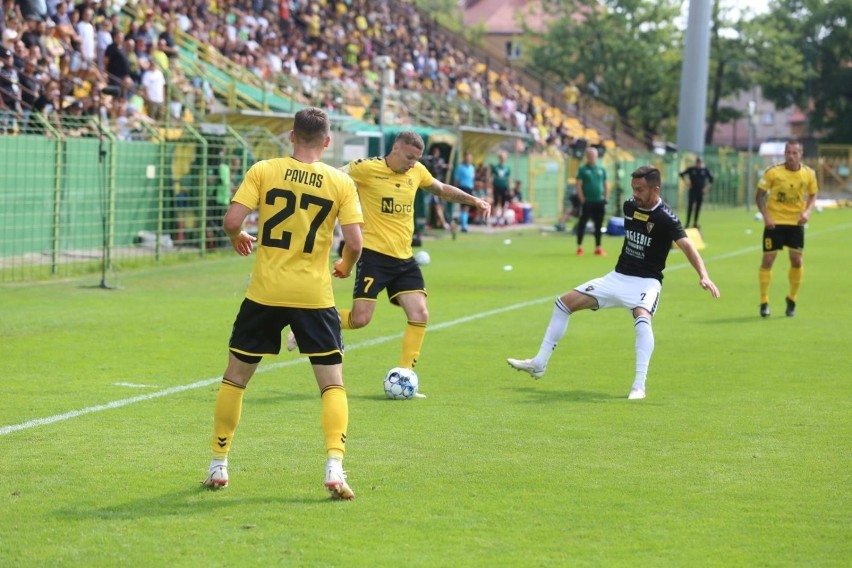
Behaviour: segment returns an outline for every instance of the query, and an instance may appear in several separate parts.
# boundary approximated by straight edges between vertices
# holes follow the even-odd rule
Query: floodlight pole
[[[711,0],[690,0],[681,73],[678,113],[677,134],[677,152],[693,152],[700,155],[704,150],[704,134],[706,119],[706,111],[710,42]]]

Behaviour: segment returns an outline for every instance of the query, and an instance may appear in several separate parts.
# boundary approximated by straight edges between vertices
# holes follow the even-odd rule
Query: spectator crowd
[[[527,133],[538,150],[562,150],[575,141],[566,126],[566,113],[524,89],[512,69],[497,72],[458,47],[432,20],[422,17],[411,2],[400,0],[181,0],[85,0],[77,5],[64,0],[6,0],[2,1],[2,46],[0,50],[0,131],[27,131],[33,128],[32,113],[39,113],[64,134],[86,135],[86,129],[69,128],[75,117],[99,116],[110,123],[122,140],[133,137],[133,126],[146,121],[189,120],[198,109],[215,110],[220,104],[209,81],[179,63],[178,39],[183,36],[212,59],[225,58],[263,83],[277,85],[297,101],[321,106],[329,112],[375,119],[381,75],[373,60],[378,55],[390,56],[395,71],[394,96],[398,97],[396,121],[406,122],[405,110],[427,96],[443,102],[446,108],[481,108],[487,113],[490,127]]]

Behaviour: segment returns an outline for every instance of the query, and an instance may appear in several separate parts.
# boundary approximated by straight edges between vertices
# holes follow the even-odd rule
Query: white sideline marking
[[[112,385],[115,386],[133,388],[155,388],[157,385],[149,385],[141,384],[126,382],[117,382]]]
[[[0,427],[0,436],[31,428],[50,424],[105,410],[118,408],[132,404],[208,386],[221,381],[221,376],[147,394],[68,412],[19,424]],[[439,330],[498,314],[553,300],[557,296],[549,296],[488,311],[429,326],[429,330]],[[400,333],[364,341],[347,347],[349,351],[381,344],[402,337]],[[257,369],[256,374],[294,365],[308,361],[307,357],[266,365]],[[734,257],[760,250],[760,246],[752,246],[720,255],[716,257],[704,259],[705,263]],[[810,236],[848,229],[852,224],[847,223],[820,231],[811,232]],[[667,268],[666,272],[692,267],[687,261]]]
[[[14,432],[67,420],[92,413],[118,408],[128,405],[211,385],[222,381],[221,376],[188,384],[169,388],[152,393],[128,398],[44,418],[32,420],[24,423],[0,427],[0,436],[9,434]],[[539,299],[520,303],[438,324],[428,326],[430,330],[437,330],[525,307],[553,299],[554,295]],[[385,343],[402,337],[402,333],[372,339],[347,347],[347,351],[355,350]],[[294,365],[308,361],[307,357],[270,364],[258,368],[256,374]]]

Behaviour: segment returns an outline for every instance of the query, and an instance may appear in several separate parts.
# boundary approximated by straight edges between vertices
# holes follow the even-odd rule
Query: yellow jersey
[[[232,200],[258,212],[257,254],[246,297],[262,305],[305,308],[327,308],[335,305],[332,288],[329,262],[334,227],[337,220],[343,225],[364,223],[355,185],[352,180],[342,172],[321,162],[303,163],[291,157],[261,161],[251,167]]]
[[[818,190],[815,172],[810,168],[801,163],[799,170],[791,171],[786,168],[785,164],[781,163],[767,168],[758,183],[758,189],[768,192],[766,207],[769,215],[776,224],[783,225],[797,225],[801,215],[806,207],[808,195],[816,194]]]
[[[410,169],[403,173],[397,173],[390,169],[382,156],[352,161],[342,168],[356,183],[365,219],[363,234],[363,247],[398,259],[407,259],[413,256],[411,244],[414,230],[414,202],[418,188],[431,186],[434,182],[434,178],[423,164],[418,162]]]

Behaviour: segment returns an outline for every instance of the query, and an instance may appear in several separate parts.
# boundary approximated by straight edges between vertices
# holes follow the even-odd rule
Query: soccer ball
[[[423,250],[417,252],[414,256],[414,258],[418,265],[422,266],[426,266],[430,264],[431,259],[429,253]]]
[[[413,398],[418,390],[419,383],[417,375],[413,370],[405,368],[398,367],[390,370],[387,374],[383,383],[386,396],[391,399],[403,400]]]

